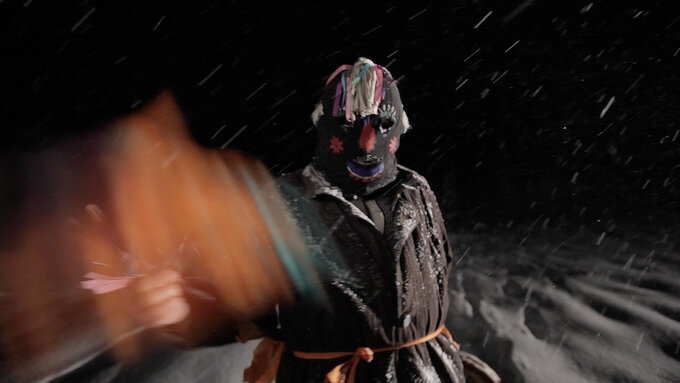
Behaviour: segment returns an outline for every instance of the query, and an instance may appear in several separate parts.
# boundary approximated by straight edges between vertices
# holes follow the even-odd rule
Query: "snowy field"
[[[451,279],[453,294],[448,323],[455,337],[465,349],[476,354],[493,366],[507,382],[680,382],[680,254],[668,236],[617,239],[601,234],[565,234],[545,231],[519,235],[460,234],[451,236],[458,258],[458,265]]]

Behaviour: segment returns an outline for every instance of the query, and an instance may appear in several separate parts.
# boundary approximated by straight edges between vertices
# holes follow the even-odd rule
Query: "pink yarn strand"
[[[326,87],[339,73],[340,73],[345,70],[350,70],[354,67],[353,66],[348,64],[344,64],[339,67],[330,75],[325,84]]]
[[[335,98],[334,103],[332,114],[332,116],[337,116],[339,111],[340,101],[341,103],[342,89],[342,85],[341,81],[338,81],[334,97]]]

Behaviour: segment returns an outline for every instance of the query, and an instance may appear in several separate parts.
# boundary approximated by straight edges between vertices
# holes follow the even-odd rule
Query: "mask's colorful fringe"
[[[366,58],[360,57],[354,65],[350,65],[346,64],[339,67],[331,74],[326,82],[327,85],[340,74],[341,77],[337,84],[334,96],[334,102],[332,112],[332,116],[339,116],[344,114],[346,121],[355,121],[355,113],[362,117],[371,114],[378,114],[378,108],[381,101],[384,97],[383,84],[383,77],[386,72],[389,77],[389,73],[385,69]],[[317,119],[321,114],[317,114]]]
[[[383,86],[385,75],[390,81],[394,81],[389,71],[385,68],[375,64],[371,60],[361,56],[353,65],[345,64],[337,68],[328,78],[325,84],[327,86],[340,75],[340,79],[337,83],[333,97],[332,117],[344,116],[346,121],[351,122],[355,121],[357,113],[361,118],[370,115],[376,115],[380,113],[379,108],[381,102],[385,97],[386,92]],[[310,117],[316,127],[320,117],[324,114],[323,103],[319,101]],[[410,125],[406,115],[403,111],[401,118],[405,131],[410,130]]]

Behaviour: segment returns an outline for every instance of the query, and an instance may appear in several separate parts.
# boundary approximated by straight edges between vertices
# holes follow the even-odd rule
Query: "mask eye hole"
[[[394,123],[395,122],[388,118],[382,118],[380,121],[380,132],[384,134],[388,133],[394,124]]]

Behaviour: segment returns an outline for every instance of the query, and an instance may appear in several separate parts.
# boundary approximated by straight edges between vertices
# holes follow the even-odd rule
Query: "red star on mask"
[[[343,149],[343,143],[338,137],[334,136],[330,139],[330,144],[329,148],[332,150],[333,154],[337,154],[341,152]]]

